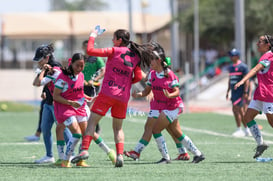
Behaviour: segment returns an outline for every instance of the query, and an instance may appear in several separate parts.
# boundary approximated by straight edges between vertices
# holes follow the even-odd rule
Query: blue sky
[[[51,0],[0,0],[0,14],[4,13],[25,12],[45,12],[49,10],[49,1]],[[148,13],[155,14],[162,14],[169,13],[169,0],[145,0],[148,2],[149,6],[144,10]],[[128,7],[127,2],[127,0],[104,0],[104,1],[109,3],[109,9],[107,10],[116,11],[127,11]],[[133,11],[141,11],[141,0],[132,0],[132,5]]]

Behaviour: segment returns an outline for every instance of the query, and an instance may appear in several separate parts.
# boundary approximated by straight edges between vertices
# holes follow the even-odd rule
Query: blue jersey
[[[233,103],[238,101],[239,102],[240,102],[240,98],[241,100],[244,92],[244,86],[242,86],[238,87],[235,91],[234,88],[235,84],[239,82],[248,72],[248,68],[246,64],[239,60],[237,64],[233,64],[229,66],[229,77],[230,83],[229,81],[231,92],[231,99]]]

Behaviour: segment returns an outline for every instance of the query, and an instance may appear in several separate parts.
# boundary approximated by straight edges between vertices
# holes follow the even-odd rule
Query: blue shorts
[[[242,107],[244,103],[243,100],[243,92],[235,92],[237,93],[232,93],[231,100],[234,107],[235,105],[238,106]]]

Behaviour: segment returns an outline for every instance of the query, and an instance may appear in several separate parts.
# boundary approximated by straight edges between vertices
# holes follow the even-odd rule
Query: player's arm
[[[145,96],[149,95],[149,94],[151,91],[151,86],[147,85],[143,91],[139,92],[134,91],[132,94],[132,97],[137,98],[141,97],[145,97]]]
[[[140,67],[139,66],[135,66],[137,67],[135,68],[133,74],[134,72],[134,76],[132,80],[132,84],[136,83],[142,80],[142,71]]]
[[[109,48],[95,48],[94,46],[95,38],[93,37],[89,37],[89,39],[87,49],[87,54],[91,56],[107,57],[111,56],[114,52],[113,47]]]
[[[45,64],[42,69],[39,75],[36,76],[33,82],[33,83],[34,86],[38,86],[45,85],[51,81],[52,80],[46,77],[45,76],[45,72],[50,69],[52,69],[52,68],[49,64]]]
[[[235,85],[234,88],[235,90],[242,85],[248,80],[255,75],[261,70],[265,68],[265,66],[263,64],[259,63],[255,66],[255,67],[250,70],[246,76],[244,76],[244,78]]]
[[[69,100],[64,98],[61,94],[63,89],[63,85],[64,85],[63,83],[64,81],[60,79],[58,79],[55,84],[54,90],[53,93],[53,100],[56,102],[58,102],[65,105],[70,105],[76,108],[80,107],[81,105],[76,101]]]
[[[244,87],[244,92],[243,96],[245,100],[248,100],[249,96],[249,91],[250,83],[249,79],[245,82]]]
[[[164,95],[168,98],[175,98],[179,96],[179,91],[180,93],[179,88],[180,87],[177,86],[173,87],[173,92],[170,93],[170,91],[169,93],[167,89],[163,89]]]
[[[98,70],[99,72],[98,76],[94,78],[94,81],[98,81],[103,78],[103,77],[105,73],[105,67],[103,67]]]
[[[228,84],[228,88],[226,94],[226,99],[228,100],[230,88],[230,79],[229,77]]]

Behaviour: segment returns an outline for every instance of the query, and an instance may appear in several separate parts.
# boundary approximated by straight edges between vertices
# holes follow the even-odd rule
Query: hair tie
[[[69,58],[68,61],[68,66],[70,66],[72,62],[72,58]]]
[[[170,66],[171,64],[171,58],[170,57],[166,57],[164,62],[165,62],[167,66]]]

